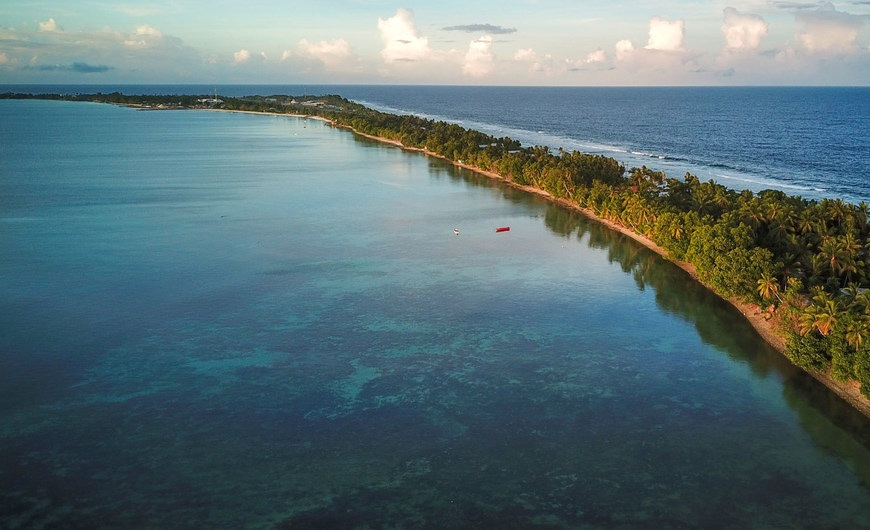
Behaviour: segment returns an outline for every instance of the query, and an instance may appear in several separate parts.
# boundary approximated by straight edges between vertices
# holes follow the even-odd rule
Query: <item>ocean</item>
[[[503,528],[870,527],[870,430],[866,419],[766,345],[735,309],[636,242],[544,200],[435,159],[366,139],[316,120],[208,111],[146,111],[89,103],[0,100],[0,528]]]
[[[120,91],[127,94],[202,93],[217,93],[230,96],[286,94],[337,94],[385,112],[416,115],[452,122],[499,137],[510,136],[527,146],[542,145],[615,157],[629,169],[645,165],[679,179],[689,172],[704,181],[712,179],[732,189],[774,189],[808,198],[839,198],[856,203],[870,199],[870,87],[480,87],[458,86],[275,85],[191,86],[187,85],[103,86],[0,86],[0,91],[83,93]]]

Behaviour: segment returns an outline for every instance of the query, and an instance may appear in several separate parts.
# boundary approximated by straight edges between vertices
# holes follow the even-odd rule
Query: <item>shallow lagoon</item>
[[[0,101],[3,195],[0,213],[0,324],[0,513],[5,526],[16,527],[458,527],[870,527],[870,432],[867,421],[769,349],[733,309],[639,245],[565,210],[439,161],[360,138],[312,120],[204,112],[142,112],[102,105]]]

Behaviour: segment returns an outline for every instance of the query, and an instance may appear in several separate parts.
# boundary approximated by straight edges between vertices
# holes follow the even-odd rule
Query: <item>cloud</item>
[[[820,52],[825,53],[847,53],[857,51],[859,47],[857,43],[858,36],[868,17],[837,11],[832,4],[826,3],[817,9],[810,11],[802,10],[795,14],[797,20],[803,24],[803,31],[799,32],[797,36],[798,41],[805,50],[812,53]]]
[[[599,48],[587,54],[584,58],[574,59],[568,58],[563,61],[564,69],[569,72],[586,71],[601,71],[610,70],[614,68],[610,60],[607,52]]]
[[[418,61],[429,57],[431,53],[427,38],[419,36],[414,20],[412,12],[403,8],[399,8],[394,16],[387,19],[378,19],[377,27],[384,45],[380,55],[386,63],[392,63],[404,61]]]
[[[371,65],[365,65],[361,59],[346,40],[340,38],[332,40],[310,41],[302,38],[293,49],[285,50],[281,56],[282,68],[288,68],[297,74],[314,75],[327,80],[329,75],[334,79],[339,79],[343,82],[350,82],[359,76],[369,74],[373,69]]]
[[[40,22],[38,25],[40,32],[49,32],[62,31],[62,29],[58,26],[56,22],[53,18],[49,18],[46,22]]]
[[[620,79],[624,82],[633,82],[637,79],[642,79],[646,83],[655,84],[666,83],[670,84],[679,83],[686,74],[704,72],[704,68],[696,63],[694,57],[687,54],[683,48],[684,28],[684,20],[670,21],[654,16],[649,23],[649,39],[647,45],[641,48],[634,45],[630,40],[624,39],[617,42],[615,46],[615,60],[611,68],[605,68],[606,64],[600,63],[595,64],[598,70],[617,70],[614,79]]]
[[[127,47],[144,48],[156,43],[162,39],[162,32],[151,26],[146,24],[138,26],[132,34],[123,42]]]
[[[795,19],[804,26],[796,36],[798,46],[804,51],[811,53],[822,53],[845,54],[857,52],[862,48],[857,42],[860,33],[870,17],[866,15],[855,15],[837,10],[831,2],[817,2],[813,3],[805,2],[775,1],[771,4],[778,8],[794,12]],[[792,56],[796,50],[780,50],[779,57]],[[870,5],[868,1],[852,1],[851,6],[863,6]]]
[[[297,52],[302,55],[316,58],[326,63],[333,62],[343,59],[351,55],[350,45],[343,39],[337,39],[330,42],[324,40],[317,42],[311,42],[305,39],[301,39],[297,46]]]
[[[488,74],[492,71],[494,63],[494,58],[492,54],[492,38],[489,36],[484,36],[479,39],[472,41],[469,45],[468,51],[466,52],[462,69],[464,74],[474,77],[482,77]]]
[[[633,43],[630,40],[625,39],[618,41],[615,45],[616,61],[625,61],[630,59],[633,57],[635,50]]]
[[[141,24],[126,32],[104,27],[98,30],[81,31],[77,30],[61,31],[56,23],[32,29],[13,29],[0,27],[0,47],[7,57],[2,76],[6,79],[16,79],[20,82],[61,82],[71,74],[106,74],[106,79],[121,82],[170,82],[183,79],[202,79],[206,73],[202,70],[206,67],[202,55],[192,48],[184,45],[181,39],[165,34],[153,26]],[[43,30],[52,27],[59,28],[55,31]]]
[[[516,62],[529,64],[529,71],[551,77],[563,75],[569,72],[588,71],[604,71],[614,68],[607,52],[601,49],[597,49],[580,58],[566,58],[558,59],[549,54],[540,55],[531,48],[517,50],[512,58]]]
[[[294,53],[288,50],[282,55],[282,60],[286,60],[294,56],[319,64],[331,70],[340,70],[355,69],[359,61],[358,57],[354,54],[350,45],[346,40],[340,38],[332,41],[325,41],[311,42],[306,39],[299,40]]]
[[[598,49],[594,51],[587,54],[585,61],[587,64],[604,63],[607,61],[607,55],[605,51],[601,49]]]
[[[682,47],[684,32],[684,20],[679,20],[672,22],[658,17],[654,17],[650,22],[649,31],[649,41],[645,48],[650,50],[671,51],[681,51]]]
[[[519,61],[526,62],[537,60],[537,55],[531,47],[526,49],[520,49],[516,51],[513,57],[515,61]]]
[[[730,50],[755,50],[760,46],[761,40],[768,34],[768,25],[761,16],[750,14],[744,14],[731,7],[727,7],[723,10],[724,18],[724,22],[722,29],[726,42],[726,48]]]
[[[251,59],[251,54],[249,50],[245,49],[241,49],[233,54],[233,64],[242,64],[247,62]]]
[[[458,31],[470,33],[503,34],[509,34],[517,32],[516,28],[508,28],[487,24],[470,24],[468,25],[463,25],[451,26],[443,28],[444,31]]]
[[[525,63],[529,63],[529,71],[538,72],[549,74],[557,70],[554,58],[549,53],[542,56],[538,55],[533,49],[529,48],[527,49],[521,49],[516,52],[513,57],[514,61]]]
[[[551,55],[541,56],[531,48],[518,50],[514,55],[514,61],[531,64],[530,70],[556,76],[574,75],[573,72],[592,72],[588,78],[584,77],[584,82],[601,83],[605,78],[607,83],[629,84],[636,83],[638,79],[655,84],[662,83],[673,83],[687,74],[706,71],[696,62],[696,58],[686,53],[684,45],[685,22],[681,20],[670,21],[657,16],[649,20],[649,39],[645,46],[636,46],[630,39],[623,39],[616,42],[612,51],[599,48],[590,51],[583,56],[554,60]]]
[[[137,35],[141,35],[157,37],[161,37],[162,33],[157,29],[147,24],[142,24],[144,25],[137,26],[134,33]]]
[[[733,27],[743,27],[743,35],[728,35],[729,19],[729,8],[725,10],[725,24],[723,28],[727,43],[723,53],[717,60],[718,75],[727,75],[740,82],[755,82],[759,79],[784,84],[810,84],[817,83],[844,84],[855,83],[856,79],[867,78],[868,56],[859,40],[868,17],[839,11],[829,2],[811,2],[777,1],[769,4],[779,9],[791,11],[800,29],[795,33],[793,41],[781,47],[757,53],[734,53],[749,50],[757,50],[766,34],[761,17],[731,12],[742,18],[730,18]],[[755,22],[745,17],[755,17]],[[860,4],[851,1],[852,6]]]

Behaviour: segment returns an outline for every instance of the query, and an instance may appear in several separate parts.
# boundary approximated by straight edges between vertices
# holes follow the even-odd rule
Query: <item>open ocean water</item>
[[[626,88],[427,87],[411,90],[360,89],[358,99],[387,111],[418,114],[451,121],[498,136],[509,136],[529,145],[542,145],[605,155],[621,161],[628,168],[645,165],[679,179],[690,172],[703,180],[714,180],[730,188],[758,191],[769,188],[810,198],[839,197],[855,202],[870,200],[870,87],[706,87]]]
[[[0,528],[824,528],[870,528],[870,422],[769,348],[736,311],[648,250],[571,212],[435,159],[368,140],[313,120],[202,111],[142,111],[106,105],[39,101],[0,102]]]

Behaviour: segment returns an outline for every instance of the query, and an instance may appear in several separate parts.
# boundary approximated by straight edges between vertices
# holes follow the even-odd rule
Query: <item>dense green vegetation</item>
[[[408,147],[422,149],[457,162],[500,174],[512,183],[536,187],[649,238],[666,251],[670,259],[692,263],[700,279],[721,296],[759,305],[777,322],[788,339],[787,354],[796,365],[811,371],[827,372],[840,381],[859,380],[863,393],[870,398],[870,291],[865,289],[870,285],[870,207],[865,203],[854,205],[838,199],[810,200],[770,190],[757,193],[731,190],[711,180],[705,183],[689,173],[679,180],[645,167],[628,170],[612,158],[575,152],[552,151],[546,146],[524,147],[511,138],[497,138],[453,124],[411,116],[381,113],[336,96],[284,96],[232,98],[208,102],[212,96],[127,96],[115,93],[70,96],[2,94],[0,98],[42,98],[179,108],[218,106],[222,109],[316,115],[362,133],[397,141]]]

